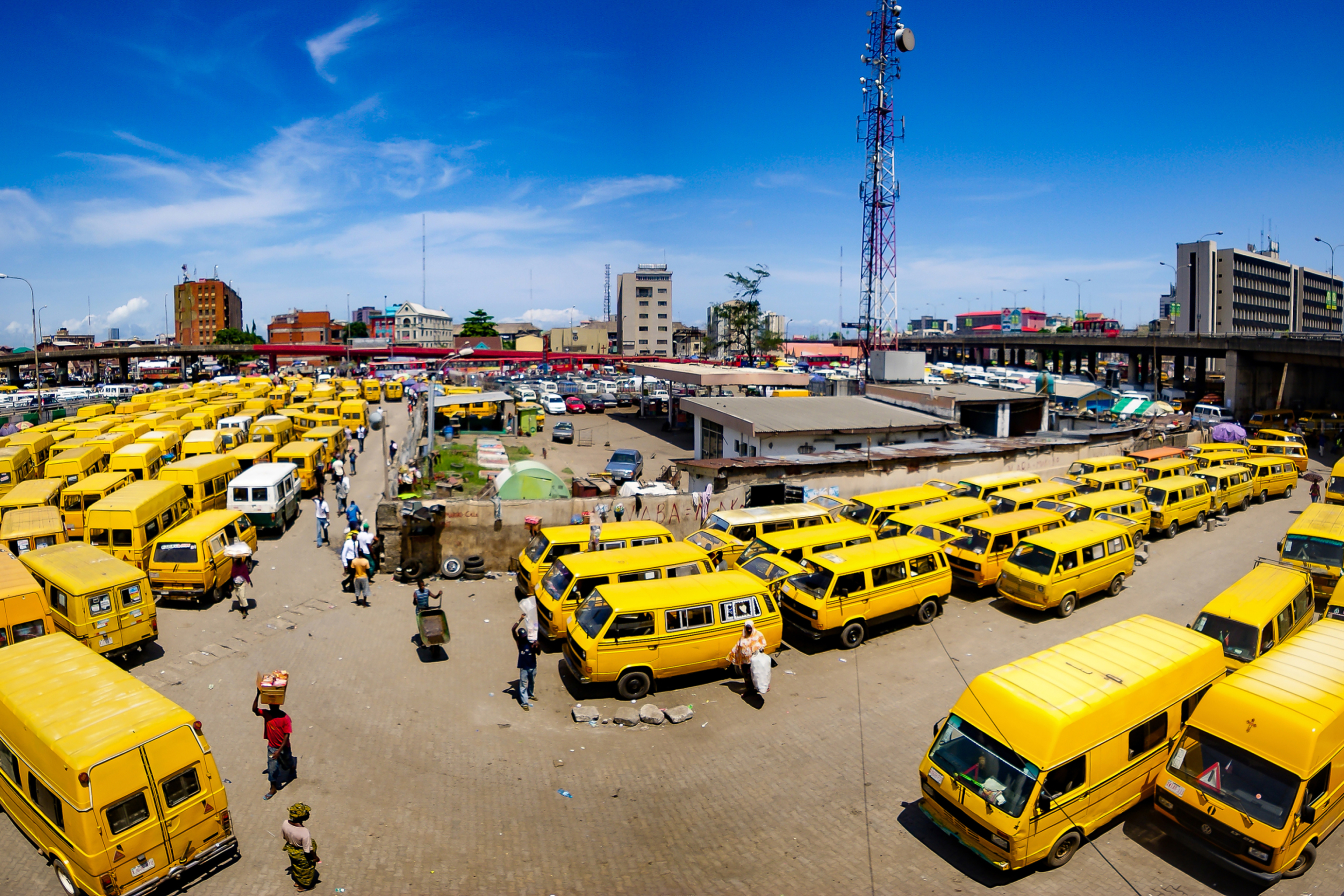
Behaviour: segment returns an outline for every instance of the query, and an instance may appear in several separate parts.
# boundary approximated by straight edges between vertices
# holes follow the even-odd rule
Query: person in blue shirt
[[[347,521],[349,529],[353,530],[357,530],[361,519],[361,514],[359,506],[354,500],[350,500],[346,510]]]
[[[417,588],[413,594],[413,602],[417,610],[424,610],[428,609],[430,597],[441,600],[442,596],[442,591],[432,594],[428,589],[424,578],[417,578]]]

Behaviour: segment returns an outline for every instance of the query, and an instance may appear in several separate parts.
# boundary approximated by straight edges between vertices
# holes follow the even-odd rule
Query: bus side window
[[[1311,778],[1307,783],[1303,800],[1303,806],[1310,806],[1327,793],[1329,785],[1331,766],[1328,762],[1327,765]]]
[[[1300,620],[1304,618],[1308,618],[1313,615],[1312,602],[1312,598],[1310,590],[1305,589],[1294,598],[1293,605],[1295,619]]]
[[[1129,744],[1128,759],[1131,761],[1159,744],[1166,739],[1168,728],[1167,712],[1163,711],[1146,722],[1132,729],[1129,733]]]
[[[1052,800],[1057,801],[1062,797],[1084,785],[1086,774],[1086,754],[1083,754],[1057,768],[1050,771],[1046,776],[1044,792],[1048,791]]]

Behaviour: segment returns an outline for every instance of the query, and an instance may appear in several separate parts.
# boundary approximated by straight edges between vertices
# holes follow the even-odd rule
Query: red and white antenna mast
[[[858,121],[859,139],[865,143],[865,178],[859,188],[864,207],[863,239],[860,266],[860,305],[859,338],[866,359],[873,350],[895,349],[897,336],[897,263],[894,206],[899,198],[899,183],[895,175],[894,153],[896,142],[904,139],[904,118],[894,119],[892,97],[895,82],[900,76],[899,54],[912,50],[915,43],[913,32],[900,22],[901,6],[890,0],[880,0],[877,10],[870,11],[869,37],[861,60],[870,70],[861,80],[865,108]]]

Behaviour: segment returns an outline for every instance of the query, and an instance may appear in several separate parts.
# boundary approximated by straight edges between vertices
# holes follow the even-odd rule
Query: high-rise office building
[[[1211,241],[1178,244],[1176,256],[1177,281],[1175,295],[1163,297],[1164,304],[1180,309],[1174,316],[1176,333],[1211,335],[1269,332],[1339,333],[1341,327],[1340,278],[1280,259],[1278,243],[1271,239],[1266,248],[1220,249]]]
[[[672,273],[666,264],[638,264],[636,271],[619,275],[617,290],[617,343],[621,355],[650,355],[660,357],[673,357]]]
[[[243,329],[240,296],[226,283],[215,278],[179,282],[174,289],[175,342],[180,345],[213,345],[217,330],[229,328]]]

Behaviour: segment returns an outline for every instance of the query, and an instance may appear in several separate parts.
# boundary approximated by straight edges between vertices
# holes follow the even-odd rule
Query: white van
[[[1230,409],[1210,404],[1197,404],[1193,410],[1192,421],[1195,425],[1210,427],[1225,422],[1233,422],[1233,417]]]
[[[241,429],[245,436],[239,441],[248,441],[246,435],[249,431],[252,422],[252,418],[245,416],[229,416],[221,419],[217,425],[217,429]]]
[[[532,388],[521,387],[515,390],[515,397],[520,402],[535,402],[538,397]]]
[[[257,528],[284,531],[299,514],[300,484],[296,475],[297,467],[291,463],[260,463],[253,466],[229,482],[227,508],[245,513]]]
[[[599,394],[599,387],[597,382],[585,382],[580,385],[581,394],[588,395],[595,395]]]

